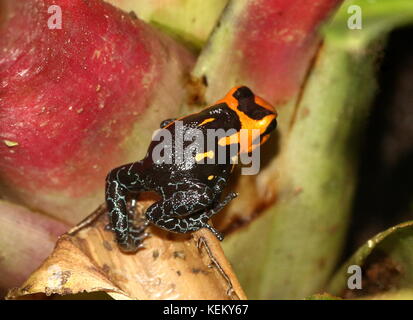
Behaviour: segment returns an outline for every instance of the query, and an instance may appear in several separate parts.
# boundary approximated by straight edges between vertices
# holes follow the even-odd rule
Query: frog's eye
[[[244,86],[241,86],[243,87],[239,87],[233,94],[233,97],[237,99],[237,100],[244,99],[249,99],[254,98],[254,94],[253,93],[248,87]]]
[[[269,115],[274,114],[271,111],[255,103],[254,99],[250,100],[241,99],[239,102],[238,109],[250,118],[254,120],[260,120]]]
[[[255,120],[259,120],[263,119],[267,115],[273,114],[273,112],[256,102],[256,98],[253,92],[249,88],[245,86],[240,86],[242,87],[237,88],[233,94],[233,97],[238,101],[237,109],[251,119]]]

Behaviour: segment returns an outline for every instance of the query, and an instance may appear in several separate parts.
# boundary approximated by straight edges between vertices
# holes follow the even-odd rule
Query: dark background
[[[363,143],[359,173],[359,182],[356,190],[353,210],[347,245],[343,259],[348,258],[357,248],[374,235],[396,224],[413,219],[413,27],[398,29],[390,35],[379,72],[379,89],[372,107],[366,134]]]

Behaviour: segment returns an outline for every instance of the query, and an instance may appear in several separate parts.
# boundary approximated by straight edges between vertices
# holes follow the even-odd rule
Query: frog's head
[[[253,150],[259,145],[267,141],[271,133],[277,127],[277,112],[271,105],[261,98],[257,96],[246,86],[241,86],[231,89],[223,99],[216,103],[224,103],[237,114],[240,124],[241,129],[247,130],[249,136],[248,143],[240,146],[240,152],[250,152]]]

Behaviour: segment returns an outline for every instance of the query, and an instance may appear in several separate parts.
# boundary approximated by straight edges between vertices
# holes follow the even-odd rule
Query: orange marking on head
[[[261,119],[257,120],[251,118],[245,113],[238,109],[239,103],[237,99],[233,95],[240,86],[238,86],[231,89],[223,99],[217,101],[216,104],[223,103],[227,104],[229,108],[236,112],[238,116],[241,123],[241,130],[248,130],[248,140],[247,145],[241,145],[243,144],[240,137],[240,133],[235,134],[238,138],[230,142],[230,137],[221,138],[218,143],[223,146],[228,144],[233,143],[241,142],[240,153],[246,152],[250,152],[258,146],[251,143],[258,137],[256,132],[253,130],[255,129],[259,130],[259,134],[263,134],[274,119],[277,118],[277,113],[273,106],[260,97],[255,95],[254,96],[254,102],[258,105],[272,112],[266,116]],[[261,138],[261,144],[268,140],[268,136]]]
[[[270,111],[275,114],[275,117],[279,116],[278,115],[274,107],[266,101],[260,97],[255,95],[254,97],[255,103],[264,108]]]

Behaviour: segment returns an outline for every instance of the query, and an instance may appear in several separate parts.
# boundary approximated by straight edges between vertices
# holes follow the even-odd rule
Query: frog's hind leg
[[[189,218],[194,221],[199,221],[206,222],[219,212],[232,200],[238,196],[238,194],[233,192],[230,193],[230,194],[221,201],[217,201],[212,209],[202,212],[195,214]],[[210,225],[211,224],[206,223],[204,227],[209,229],[218,239],[218,240],[222,241],[224,238],[223,234],[221,233]]]
[[[106,199],[109,215],[110,228],[115,234],[117,243],[123,251],[130,252],[134,252],[143,246],[142,242],[148,235],[145,231],[148,224],[146,221],[139,226],[135,226],[133,222],[134,214],[134,208],[127,205],[127,197],[130,193],[148,190],[147,182],[148,180],[141,162],[136,162],[113,169],[108,175],[106,181]]]
[[[216,197],[211,188],[201,183],[185,182],[185,187],[181,186],[173,192],[161,190],[160,194],[163,194],[163,199],[152,205],[146,212],[146,218],[159,227],[166,230],[178,233],[188,233],[196,231],[202,228],[208,228],[219,240],[223,240],[223,235],[209,224],[208,220],[219,211],[231,200],[236,196],[232,195],[228,197],[223,201],[216,201]]]

